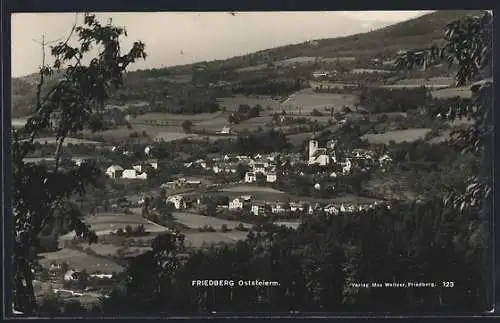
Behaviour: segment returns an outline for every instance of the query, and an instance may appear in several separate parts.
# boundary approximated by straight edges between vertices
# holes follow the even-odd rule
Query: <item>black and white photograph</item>
[[[492,10],[418,11],[102,12],[16,13],[11,14],[11,184],[11,213],[12,247],[11,292],[11,317],[193,317],[273,315],[351,315],[367,313],[459,314],[489,312],[493,307],[493,69]]]

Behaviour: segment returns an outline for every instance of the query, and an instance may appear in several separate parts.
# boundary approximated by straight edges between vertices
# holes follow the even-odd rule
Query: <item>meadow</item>
[[[251,107],[258,105],[262,106],[266,110],[262,113],[265,114],[269,106],[270,111],[274,112],[279,111],[280,105],[280,101],[272,98],[268,96],[252,96],[236,95],[233,97],[228,97],[218,98],[217,100],[221,108],[224,107],[228,111],[237,111],[239,106],[245,104]]]
[[[63,145],[63,146],[67,146],[70,144],[79,145],[77,144],[94,145],[101,145],[104,143],[102,142],[89,140],[69,137],[64,140]],[[43,137],[41,138],[35,138],[34,142],[40,144],[45,144],[52,145],[57,144],[57,138],[55,137]]]
[[[370,143],[383,144],[389,144],[390,141],[394,141],[395,143],[410,142],[415,141],[419,139],[423,139],[427,133],[432,130],[429,128],[414,128],[416,129],[399,130],[395,131],[391,131],[380,134],[365,134],[360,138],[368,140]]]
[[[340,112],[344,106],[353,106],[357,101],[356,96],[351,94],[340,94],[320,93],[316,93],[311,89],[305,89],[291,95],[290,97],[281,104],[281,108],[287,112],[292,113],[310,114],[315,109],[321,112],[326,108],[331,108],[331,107]]]
[[[462,87],[455,87],[437,90],[431,91],[431,95],[433,98],[440,99],[445,99],[458,97],[467,99],[472,97],[472,93],[470,89],[470,87],[466,86]]]
[[[239,231],[223,232],[194,232],[186,233],[185,246],[193,248],[200,248],[215,243],[234,243],[240,240],[244,240],[247,236],[247,232]]]
[[[251,225],[243,222],[237,221],[233,221],[220,219],[213,217],[205,216],[194,213],[182,212],[173,212],[173,215],[176,221],[192,229],[196,229],[201,228],[205,226],[212,226],[215,230],[220,230],[221,226],[225,224],[230,230],[236,227],[240,224],[250,229]]]
[[[99,213],[99,214],[87,216],[85,219],[85,223],[90,225],[92,230],[94,230],[98,236],[107,235],[119,229],[125,229],[126,226],[130,226],[134,228],[140,225],[144,226],[147,232],[155,233],[167,231],[167,228],[152,222],[144,218],[137,214],[111,213]],[[74,238],[76,233],[71,232],[60,237],[59,240],[70,240]]]
[[[262,192],[269,193],[282,194],[284,193],[280,191],[270,187],[253,185],[238,185],[236,186],[230,186],[222,189],[220,190],[226,192],[241,193]]]
[[[116,263],[101,257],[91,256],[83,252],[73,249],[65,248],[55,252],[43,253],[39,254],[40,258],[40,264],[45,267],[49,267],[51,263],[56,263],[60,264],[64,262],[68,263],[70,267],[76,270],[85,270],[89,273],[99,271],[105,273],[116,273],[121,272],[124,268]]]

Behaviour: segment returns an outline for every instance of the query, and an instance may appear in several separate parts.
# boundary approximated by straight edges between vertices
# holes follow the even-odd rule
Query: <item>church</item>
[[[336,140],[329,140],[326,145],[326,147],[319,147],[319,141],[314,138],[309,141],[309,157],[308,164],[310,165],[317,164],[315,165],[325,166],[329,165],[331,162],[336,163],[337,161],[335,150],[336,144]]]

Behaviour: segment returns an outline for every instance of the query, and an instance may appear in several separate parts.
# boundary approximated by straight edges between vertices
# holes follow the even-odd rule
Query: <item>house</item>
[[[299,211],[303,211],[304,209],[304,208],[303,204],[295,202],[290,202],[290,211],[295,212]]]
[[[342,164],[342,171],[344,175],[349,174],[351,172],[352,168],[352,161],[351,163],[350,159],[345,159],[347,160],[343,163]]]
[[[271,212],[274,214],[278,214],[283,213],[287,211],[282,203],[277,203],[271,206]]]
[[[138,171],[137,169],[133,168],[131,169],[127,169],[123,170],[122,177],[124,179],[140,179],[144,180],[148,177],[147,173]]]
[[[229,204],[228,208],[231,210],[242,209],[243,207],[243,199],[239,198],[235,198],[229,202]]]
[[[386,154],[382,156],[379,159],[379,163],[382,164],[390,163],[392,160],[392,158]]]
[[[174,205],[175,209],[182,209],[187,207],[184,197],[181,195],[173,195],[168,197],[167,197],[166,201],[167,203],[171,203]]]
[[[266,166],[265,163],[255,163],[253,166],[253,171],[256,173],[260,173],[265,174],[266,170]]]
[[[68,270],[64,275],[64,280],[67,281],[71,281],[76,280],[75,274],[78,272],[72,269]]]
[[[148,160],[147,163],[154,169],[158,169],[158,161],[156,160]]]
[[[114,179],[123,177],[122,176],[122,174],[124,170],[121,166],[117,165],[113,165],[109,167],[108,167],[105,173],[106,173],[106,175]]]
[[[110,279],[114,276],[111,274],[90,274],[89,276],[94,278],[105,279]]]
[[[245,182],[248,183],[252,183],[256,182],[257,178],[256,179],[256,174],[253,172],[247,172],[245,175]]]
[[[231,132],[231,128],[227,126],[225,126],[217,133],[222,134],[230,134]]]
[[[312,75],[315,79],[323,77],[327,77],[329,74],[327,72],[323,71],[316,71],[312,73]]]
[[[325,206],[323,210],[328,214],[338,214],[339,212],[339,210],[332,204],[328,204],[330,205]]]
[[[144,172],[145,170],[143,166],[144,165],[139,165],[141,164],[132,166],[133,169],[140,173]]]
[[[272,173],[268,173],[266,176],[266,181],[270,183],[273,183],[277,181],[277,174],[273,172]]]
[[[263,202],[257,201],[258,202],[254,202],[251,207],[251,213],[255,215],[256,216],[265,214],[265,205],[267,205]]]

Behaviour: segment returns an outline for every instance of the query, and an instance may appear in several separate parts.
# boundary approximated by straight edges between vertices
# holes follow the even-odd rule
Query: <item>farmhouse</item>
[[[274,214],[279,214],[283,213],[287,211],[282,203],[277,203],[271,206],[271,212]]]
[[[187,207],[184,197],[181,195],[174,195],[167,197],[166,202],[167,203],[171,203],[174,205],[175,209],[182,209]]]
[[[271,172],[266,175],[266,181],[272,183],[276,182],[277,180],[277,174],[273,172]]]
[[[243,200],[239,198],[232,199],[229,203],[228,209],[232,210],[241,209],[243,208]]]
[[[76,280],[75,274],[77,274],[77,271],[76,271],[72,269],[68,270],[64,275],[64,279],[65,281],[69,281]]]
[[[253,171],[256,173],[261,173],[265,174],[266,170],[266,164],[264,163],[255,163],[253,166]]]
[[[106,173],[106,175],[113,179],[120,178],[121,178],[124,170],[121,166],[117,165],[113,165],[109,167],[108,167],[105,173]]]
[[[147,179],[148,176],[146,172],[142,172],[137,170],[136,168],[131,168],[133,169],[127,169],[123,170],[122,177],[124,179],[139,179],[143,180]]]
[[[227,126],[225,126],[217,133],[220,134],[230,134],[231,132],[231,128]]]
[[[265,208],[266,204],[265,203],[260,201],[257,201],[253,203],[251,207],[251,213],[256,216],[263,214],[265,214]]]
[[[256,182],[257,178],[256,179],[256,174],[253,172],[247,172],[245,175],[245,182],[248,183],[252,183]]]
[[[303,211],[304,209],[304,207],[302,203],[294,202],[290,202],[290,211],[294,212]]]
[[[330,204],[326,206],[325,206],[323,210],[327,213],[330,214],[338,214],[339,212],[338,208],[333,205],[334,204]]]

